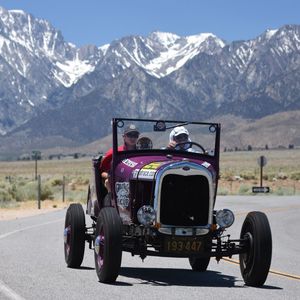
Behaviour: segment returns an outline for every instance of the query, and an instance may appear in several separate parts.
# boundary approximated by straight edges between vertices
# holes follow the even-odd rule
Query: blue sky
[[[56,29],[60,29],[66,41],[71,42],[78,46],[89,44],[100,46],[122,37],[130,35],[141,35],[146,36],[154,30],[170,32],[180,35],[189,35],[210,32],[229,42],[235,40],[245,40],[254,38],[262,33],[267,29],[275,29],[287,24],[300,24],[300,0],[294,0],[176,0],[6,0],[0,0],[0,5],[6,9],[21,9],[39,18],[47,19]]]

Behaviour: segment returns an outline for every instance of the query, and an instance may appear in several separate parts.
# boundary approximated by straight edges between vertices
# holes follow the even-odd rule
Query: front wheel
[[[272,252],[272,238],[270,226],[267,218],[265,214],[261,212],[256,211],[248,213],[242,227],[241,232],[240,238],[245,240],[246,244],[247,250],[246,252],[239,255],[240,267],[241,273],[243,277],[245,284],[251,286],[257,287],[263,285],[267,277],[269,270],[271,262]]]
[[[115,208],[111,207],[105,207],[101,209],[98,217],[96,227],[95,239],[94,243],[95,247],[94,251],[95,265],[96,271],[100,282],[106,283],[110,283],[115,282],[120,270],[122,255],[122,225],[121,220]]]
[[[75,268],[80,266],[83,260],[84,255],[85,243],[85,217],[83,209],[81,204],[75,203],[77,204],[71,204],[66,212],[64,234],[64,249],[65,259],[67,266]]]

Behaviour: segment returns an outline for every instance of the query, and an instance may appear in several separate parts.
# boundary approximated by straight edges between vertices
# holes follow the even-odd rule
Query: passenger
[[[123,141],[124,141],[123,145],[122,145],[118,147],[118,151],[121,151],[132,150],[136,149],[136,144],[140,133],[137,128],[134,124],[129,124],[125,129],[123,133]],[[109,192],[111,192],[109,181],[109,174],[111,167],[111,165],[113,150],[111,147],[105,154],[104,158],[102,160],[100,167],[101,176],[104,181],[104,185],[108,191]]]
[[[191,148],[191,141],[189,137],[189,133],[187,129],[183,126],[177,126],[171,131],[169,139],[169,143],[166,149],[182,150],[190,152],[196,152],[195,150]]]
[[[138,150],[151,149],[152,149],[153,145],[152,140],[150,138],[146,137],[140,137],[137,142],[136,147]]]

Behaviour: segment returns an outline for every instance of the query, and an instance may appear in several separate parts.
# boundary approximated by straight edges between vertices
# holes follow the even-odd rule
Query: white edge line
[[[0,279],[0,295],[1,293],[10,299],[17,300],[25,300],[24,298],[19,295],[14,291],[6,285]],[[0,239],[3,239],[7,237],[16,233],[20,232],[34,228],[59,222],[60,222],[65,219],[63,218],[56,220],[47,222],[45,223],[29,226],[23,228],[18,230],[16,230],[0,235]]]
[[[7,286],[0,280],[0,294],[2,293],[4,295],[8,298],[10,299],[17,300],[25,300],[24,298],[19,295],[14,291]]]
[[[60,222],[65,219],[63,218],[56,220],[47,222],[45,223],[29,226],[25,227],[21,229],[12,231],[4,234],[0,235],[0,239],[2,239],[14,234],[20,232],[34,228],[55,223]]]

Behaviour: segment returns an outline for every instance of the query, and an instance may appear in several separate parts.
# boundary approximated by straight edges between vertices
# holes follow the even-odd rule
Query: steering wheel
[[[206,153],[206,152],[205,148],[201,145],[195,142],[189,141],[185,141],[187,142],[181,142],[176,144],[175,149],[177,146],[186,145],[188,144],[190,149],[192,146],[193,145],[197,146],[199,148],[204,152],[202,153]]]

